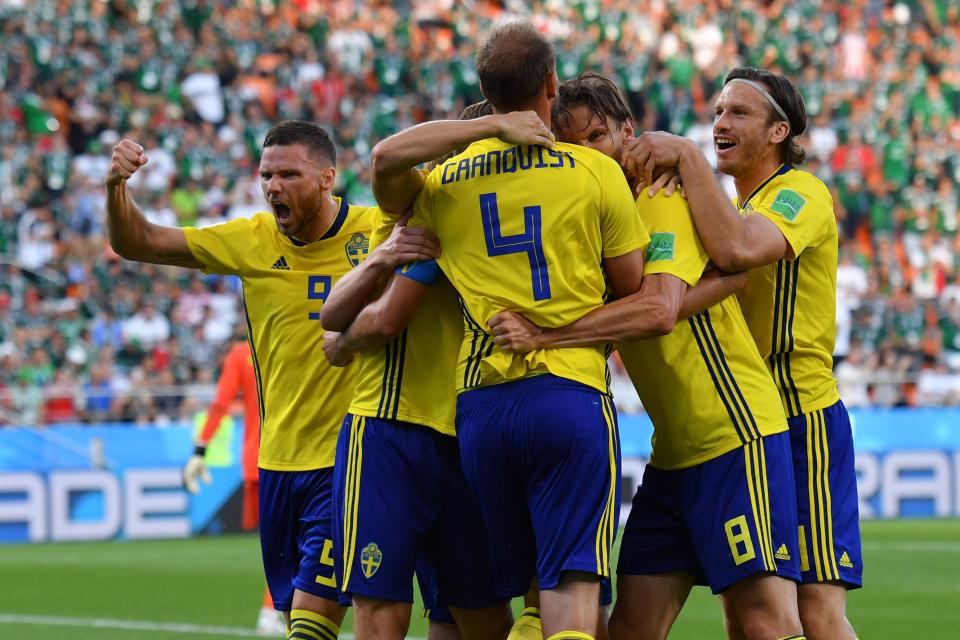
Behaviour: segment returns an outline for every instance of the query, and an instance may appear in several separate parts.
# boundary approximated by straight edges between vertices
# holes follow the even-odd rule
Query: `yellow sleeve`
[[[710,259],[697,236],[692,216],[685,200],[676,192],[668,198],[661,192],[651,198],[644,193],[638,199],[636,205],[642,219],[650,231],[651,239],[645,254],[644,275],[659,273],[671,274],[681,279],[691,287],[696,285]]]
[[[256,249],[257,240],[256,227],[263,222],[258,215],[251,219],[242,218],[200,229],[186,226],[184,232],[188,246],[195,259],[203,265],[204,272],[225,275],[231,274],[242,275],[247,265],[249,255],[258,255]]]
[[[373,223],[369,247],[371,251],[385,241],[390,235],[401,216],[378,208],[373,208]]]
[[[434,169],[427,177],[421,190],[414,201],[413,210],[413,214],[408,222],[408,226],[429,228],[427,229],[433,229],[432,211],[433,192],[436,187],[437,181],[437,169]]]
[[[834,218],[833,199],[823,183],[807,185],[800,184],[787,186],[774,190],[754,207],[755,212],[769,219],[780,229],[793,251],[794,256],[798,256],[818,238],[823,235],[827,226]]]
[[[637,211],[633,196],[620,167],[613,160],[604,158],[600,165],[601,188],[602,192],[600,204],[600,226],[603,258],[611,258],[623,255],[644,247],[650,241],[650,237]]]

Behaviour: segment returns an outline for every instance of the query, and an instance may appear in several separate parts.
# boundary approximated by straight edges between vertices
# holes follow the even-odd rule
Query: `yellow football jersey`
[[[186,240],[195,258],[204,265],[205,272],[238,275],[242,282],[245,308],[260,397],[261,433],[258,466],[268,470],[297,471],[333,467],[337,434],[350,405],[357,367],[335,368],[327,362],[322,352],[323,332],[319,321],[322,304],[338,279],[361,261],[368,251],[369,236],[372,226],[372,210],[366,207],[354,207],[341,200],[336,218],[328,231],[319,240],[303,246],[280,233],[270,212],[201,229],[185,228]]]
[[[832,358],[836,334],[836,279],[838,259],[838,234],[832,198],[827,187],[812,174],[784,165],[761,185],[738,207],[743,214],[758,213],[777,225],[792,248],[795,257],[792,261],[784,259],[750,271],[748,288],[740,295],[741,306],[753,337],[772,374],[788,418],[834,405],[840,398],[832,371]]]
[[[651,465],[663,469],[685,468],[710,460],[763,436],[786,431],[787,425],[774,385],[753,341],[735,297],[731,296],[711,308],[677,324],[670,334],[657,338],[625,342],[618,347],[623,362],[654,425]],[[676,276],[692,287],[698,282],[709,259],[696,234],[691,214],[685,201],[677,193],[667,199],[661,192],[653,198],[641,194],[637,204],[641,217],[651,234],[651,241],[646,251],[645,275],[664,273]]]
[[[455,435],[456,387],[454,383],[458,355],[463,332],[457,294],[447,280],[440,276],[428,291],[417,312],[402,334],[387,344],[358,354],[359,366],[356,389],[350,408],[351,413],[362,416],[398,420],[426,426],[448,435]],[[398,216],[377,209],[378,213],[370,245],[372,250],[390,235]],[[412,268],[428,267],[428,263],[420,263]]]
[[[648,239],[621,169],[613,160],[590,148],[560,143],[550,150],[534,146],[512,146],[494,138],[473,143],[466,151],[434,169],[414,205],[414,222],[433,229],[440,239],[442,254],[437,262],[461,296],[465,328],[457,376],[457,390],[493,384],[547,372],[607,391],[604,347],[548,349],[515,356],[495,348],[486,322],[503,309],[520,312],[541,326],[556,327],[569,324],[603,303],[606,288],[601,266],[603,259],[620,256],[643,247]]]

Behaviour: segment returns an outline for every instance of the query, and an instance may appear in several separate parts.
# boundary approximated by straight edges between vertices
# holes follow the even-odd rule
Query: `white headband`
[[[727,84],[743,84],[751,87],[761,94],[770,104],[774,109],[788,124],[792,128],[790,124],[790,119],[776,100],[764,86],[758,82],[741,78],[736,78],[727,82]]]

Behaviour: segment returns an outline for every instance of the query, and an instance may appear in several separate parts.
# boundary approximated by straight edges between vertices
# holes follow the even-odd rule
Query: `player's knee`
[[[855,640],[856,637],[844,614],[833,610],[821,611],[801,608],[800,614],[802,627],[805,637],[809,640]]]
[[[293,594],[292,605],[291,609],[308,611],[323,616],[338,625],[342,623],[346,609],[334,600],[312,594],[296,589]]]
[[[802,635],[802,630],[799,620],[783,612],[755,610],[745,613],[741,612],[740,619],[740,628],[742,632],[742,637],[746,640],[766,640],[770,638],[783,638]]]

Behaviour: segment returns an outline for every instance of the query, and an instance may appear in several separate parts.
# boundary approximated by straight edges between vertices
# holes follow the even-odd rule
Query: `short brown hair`
[[[546,83],[556,68],[556,51],[552,43],[529,22],[515,21],[503,23],[495,27],[477,55],[476,69],[483,93],[496,110],[503,112],[518,110],[529,105]]]
[[[806,131],[808,119],[803,98],[794,84],[786,77],[767,70],[750,67],[738,67],[729,72],[724,81],[724,85],[735,79],[742,79],[758,82],[766,87],[770,94],[785,112],[790,130],[789,134],[780,145],[784,162],[796,166],[803,165],[807,154],[796,139]],[[768,125],[783,120],[782,116],[768,103]]]
[[[331,166],[336,166],[336,148],[330,136],[322,127],[310,122],[298,120],[286,120],[272,127],[266,134],[263,144],[264,149],[274,146],[289,146],[301,144],[307,147],[310,152],[316,156],[320,156],[329,162]]]
[[[555,130],[559,131],[568,128],[572,109],[581,106],[585,106],[604,123],[608,116],[622,126],[633,117],[626,99],[616,82],[608,76],[591,72],[585,72],[572,79],[567,80],[560,84],[552,115]]]

